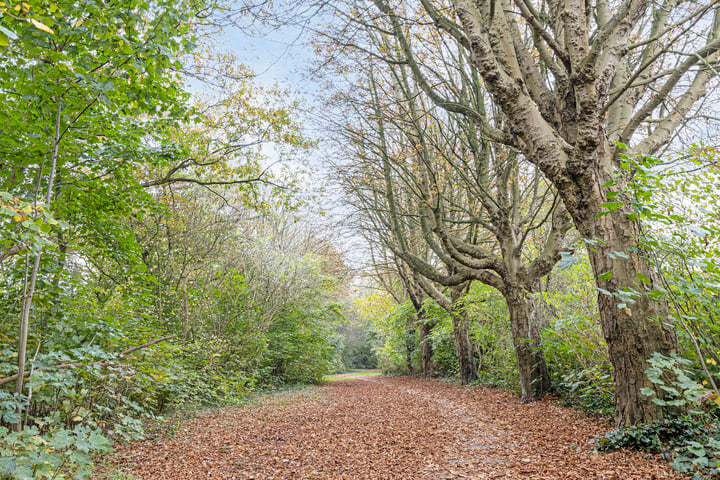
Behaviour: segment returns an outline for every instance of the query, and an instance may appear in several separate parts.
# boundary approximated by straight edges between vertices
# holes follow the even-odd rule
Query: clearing
[[[588,442],[596,435],[608,431],[608,427],[573,410],[561,407],[548,400],[524,404],[511,395],[489,388],[464,388],[439,382],[406,377],[356,376],[312,388],[268,397],[259,405],[206,412],[180,425],[172,436],[120,447],[115,460],[116,467],[143,480],[193,480],[212,479],[245,480],[322,479],[328,480],[391,479],[563,479],[680,479],[667,465],[633,452],[594,454]]]

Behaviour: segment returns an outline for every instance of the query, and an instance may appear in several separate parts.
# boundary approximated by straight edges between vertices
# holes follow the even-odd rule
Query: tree
[[[410,267],[427,293],[451,314],[457,326],[456,344],[461,364],[467,356],[467,365],[472,365],[472,352],[463,315],[456,302],[472,280],[483,282],[502,293],[509,307],[523,400],[534,399],[550,389],[549,377],[539,345],[542,322],[531,298],[535,285],[560,259],[559,253],[571,224],[569,216],[537,168],[527,164],[515,150],[495,145],[476,133],[482,125],[501,124],[486,113],[485,98],[478,76],[468,69],[465,53],[452,42],[445,44],[429,32],[435,51],[422,50],[423,61],[437,71],[447,72],[442,90],[455,93],[455,104],[475,112],[472,117],[439,111],[409,72],[404,62],[400,42],[386,33],[387,29],[370,18],[360,17],[357,21],[365,31],[365,38],[356,33],[347,56],[354,59],[356,71],[366,77],[364,82],[334,96],[333,101],[353,108],[356,113],[352,118],[345,113],[339,127],[347,140],[345,148],[354,152],[355,160],[344,165],[342,171],[354,173],[345,179],[346,184],[366,182],[366,187],[348,187],[355,205],[362,205],[360,215],[377,218],[371,225],[384,232],[375,235]],[[433,282],[450,288],[446,296]],[[532,250],[529,240],[538,240],[539,248]],[[372,68],[360,67],[371,61],[376,61]],[[329,34],[330,42],[338,41],[336,34]],[[473,370],[461,367],[461,372]]]
[[[71,190],[86,188],[106,176],[121,178],[147,150],[140,146],[143,136],[162,123],[178,121],[182,115],[182,94],[173,67],[178,65],[175,57],[183,53],[191,44],[188,37],[189,23],[185,10],[192,10],[190,3],[167,5],[130,1],[110,6],[86,2],[59,5],[51,4],[47,11],[25,4],[19,11],[27,10],[29,22],[3,27],[1,40],[13,37],[4,50],[0,68],[0,103],[4,104],[2,135],[13,139],[2,144],[2,171],[0,185],[15,198],[32,205],[27,215],[15,220],[37,232],[48,234],[41,211],[49,210],[56,199]],[[5,244],[2,258],[26,252],[26,267],[18,340],[18,375],[15,393],[22,395],[30,316],[45,245],[21,237],[19,243]],[[41,13],[48,18],[41,21],[34,17]],[[59,250],[61,258],[64,254],[61,240]]]
[[[520,150],[528,160],[537,165],[557,189],[586,243],[596,280],[601,321],[614,370],[616,398],[615,422],[621,426],[660,419],[664,410],[640,391],[644,388],[657,389],[644,375],[652,352],[668,354],[677,349],[677,339],[664,300],[654,293],[657,281],[638,238],[641,226],[625,187],[634,172],[622,162],[623,143],[639,154],[654,154],[669,143],[687,118],[706,105],[720,46],[720,15],[715,4],[668,2],[661,4],[637,0],[623,2],[601,1],[592,4],[576,1],[536,3],[528,0],[475,2],[458,0],[448,3],[420,0],[421,14],[385,0],[373,1],[403,47],[404,59],[429,95],[435,90],[408,40],[417,25],[433,24],[439,32],[455,39],[467,51],[504,121],[500,128],[481,124],[482,135],[493,141]],[[440,107],[473,115],[447,98],[436,95],[433,99]]]

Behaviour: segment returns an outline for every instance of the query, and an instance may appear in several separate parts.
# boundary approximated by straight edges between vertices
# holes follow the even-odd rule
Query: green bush
[[[720,473],[720,396],[715,392],[709,391],[693,378],[698,373],[692,371],[693,362],[676,355],[668,357],[655,352],[649,361],[651,365],[646,371],[648,378],[660,388],[664,398],[658,398],[652,388],[644,389],[643,393],[652,397],[652,401],[661,405],[675,407],[675,414],[660,422],[621,428],[595,439],[598,450],[605,451],[626,448],[660,454],[679,472],[693,475],[693,479],[716,478]]]
[[[111,450],[111,442],[99,428],[91,428],[80,425],[70,428],[57,425],[43,424],[41,429],[36,426],[26,426],[21,432],[10,432],[7,428],[0,426],[0,480],[24,480],[45,479],[64,480],[75,479],[80,480],[89,478],[92,467],[92,455],[107,453]]]
[[[446,314],[434,316],[438,321],[431,330],[428,341],[431,343],[435,368],[438,375],[448,377],[458,375],[458,363],[457,356],[454,345],[454,339],[452,323],[449,315],[443,310],[441,311]]]
[[[512,391],[518,389],[519,379],[508,311],[505,299],[495,289],[479,283],[474,283],[467,294],[462,300],[463,310],[468,315],[470,335],[473,343],[478,364],[478,377],[477,384],[492,386]]]
[[[591,413],[605,417],[611,417],[614,409],[614,386],[611,366],[607,357],[606,346],[597,323],[594,319],[583,316],[568,316],[570,317],[553,319],[542,332],[542,347],[555,389],[561,394],[564,404],[576,406]]]
[[[414,353],[419,347],[414,326],[417,316],[414,306],[410,301],[392,306],[390,312],[381,317],[374,319],[373,330],[382,340],[382,346],[377,350],[378,364],[384,374],[410,374],[410,367],[417,370],[416,358]]]

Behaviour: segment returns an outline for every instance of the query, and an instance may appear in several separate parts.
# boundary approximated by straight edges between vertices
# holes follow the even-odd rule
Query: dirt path
[[[608,428],[571,410],[560,407],[549,401],[522,404],[514,397],[492,389],[470,389],[412,378],[356,377],[325,386],[271,397],[263,405],[212,411],[184,424],[171,437],[120,448],[117,466],[144,480],[197,480],[208,479],[249,480],[320,479],[324,480],[395,479],[437,480],[442,479],[675,479],[668,467],[633,453],[592,454],[588,445],[589,440]]]

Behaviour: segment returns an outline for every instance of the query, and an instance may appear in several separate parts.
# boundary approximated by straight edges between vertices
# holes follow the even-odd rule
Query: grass
[[[382,373],[378,370],[362,370],[360,371],[355,371],[341,374],[327,375],[323,377],[323,382],[328,382],[344,380],[352,378],[368,376],[377,376]]]

